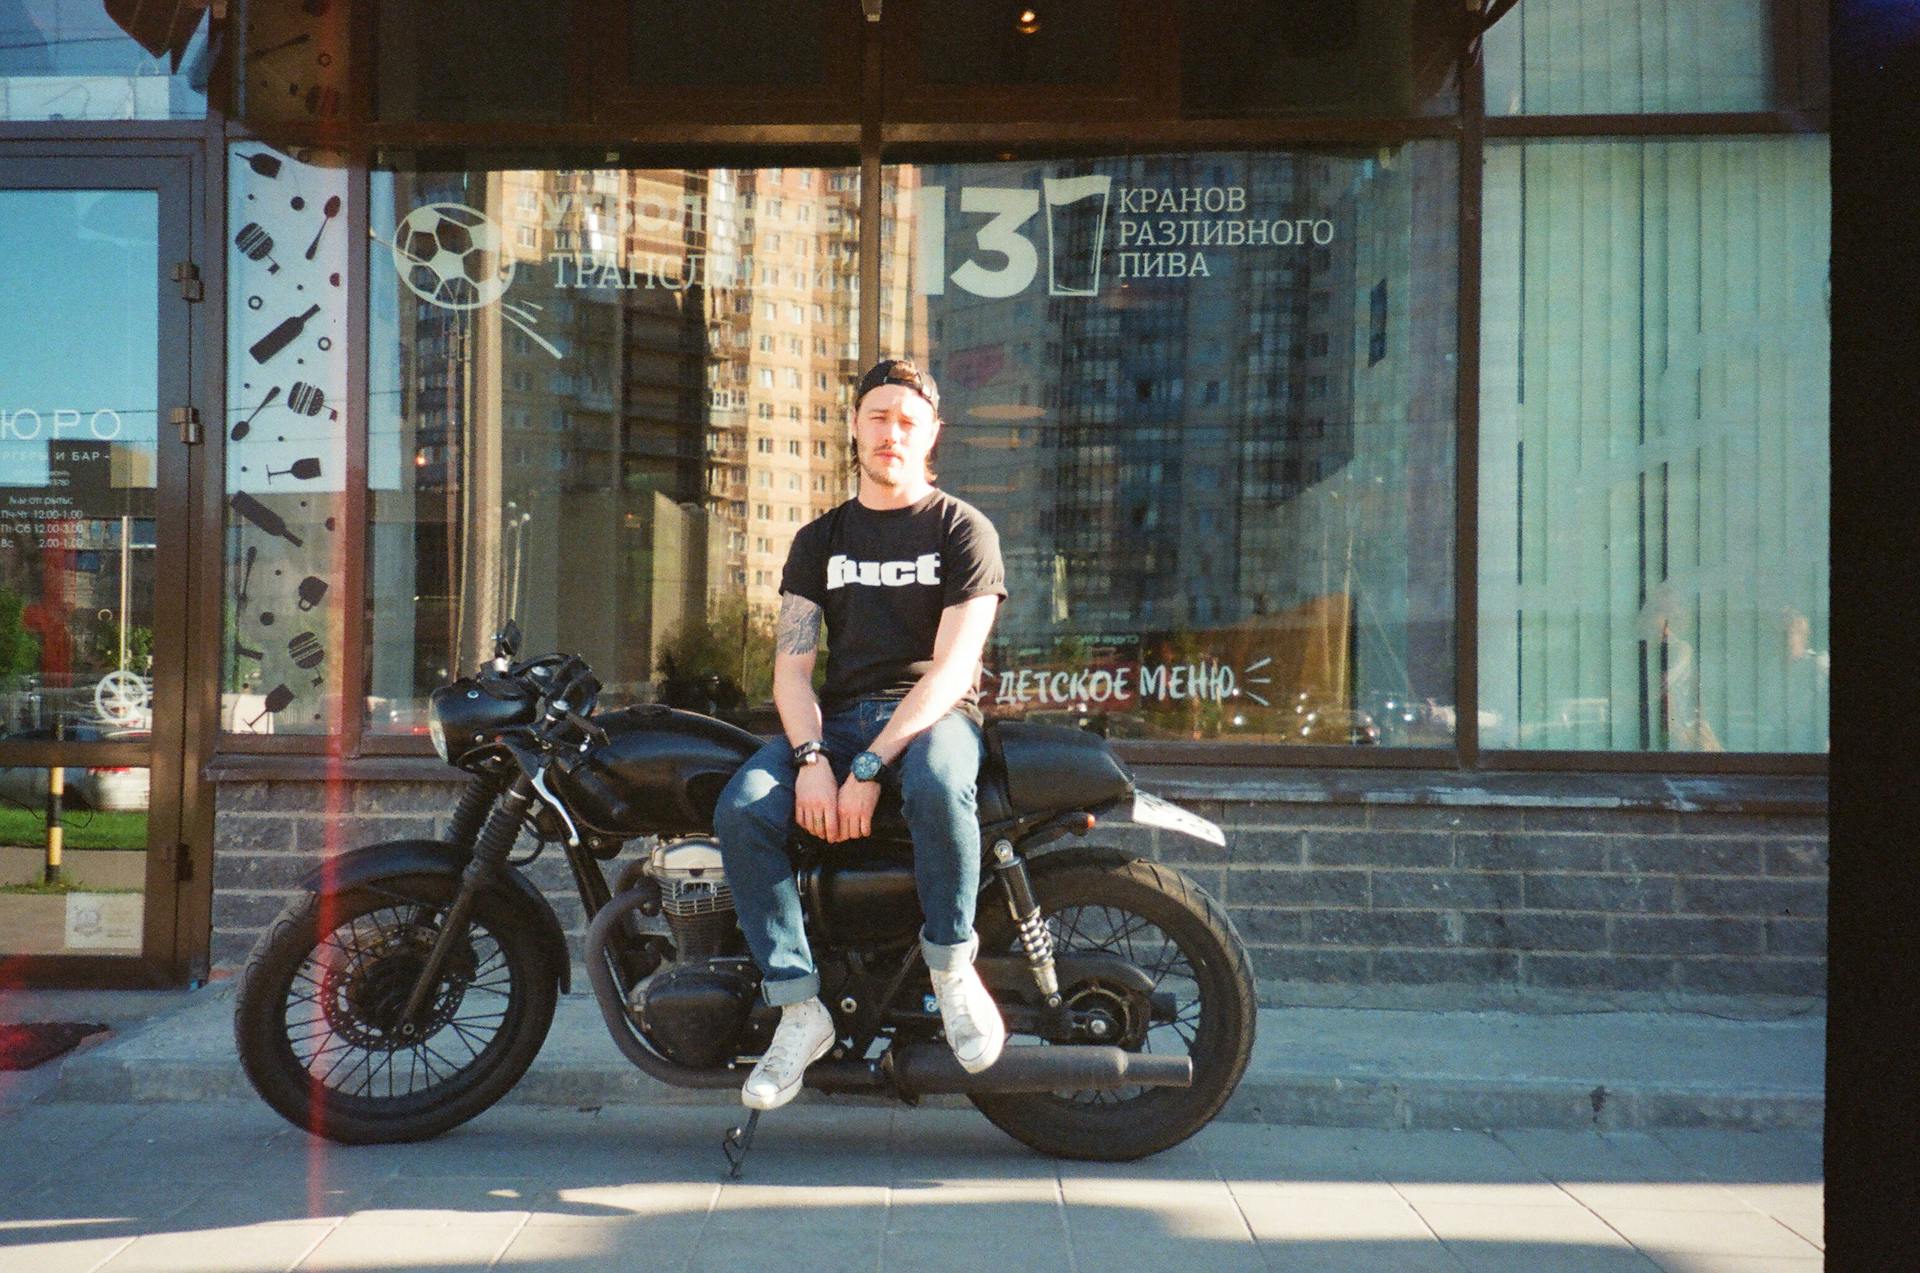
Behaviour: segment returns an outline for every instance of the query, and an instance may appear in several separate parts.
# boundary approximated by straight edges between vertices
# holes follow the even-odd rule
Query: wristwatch
[[[857,780],[865,782],[878,781],[885,768],[884,763],[879,756],[871,751],[863,751],[854,757],[851,766],[851,776]]]
[[[826,752],[823,743],[818,740],[809,740],[794,747],[792,753],[793,761],[797,768],[826,759]]]

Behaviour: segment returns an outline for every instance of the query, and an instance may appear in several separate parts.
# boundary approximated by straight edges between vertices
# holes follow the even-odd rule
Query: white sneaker
[[[742,1103],[749,1108],[763,1111],[778,1108],[793,1099],[800,1089],[806,1069],[830,1050],[836,1041],[837,1034],[830,1012],[817,996],[798,1003],[786,1005],[767,1049],[748,1077],[742,1089]]]
[[[972,964],[971,957],[977,947],[977,937],[967,952],[968,959],[950,972],[930,968],[929,973],[950,1047],[962,1067],[971,1074],[990,1068],[1000,1056],[1006,1040],[1005,1026],[996,1004]]]

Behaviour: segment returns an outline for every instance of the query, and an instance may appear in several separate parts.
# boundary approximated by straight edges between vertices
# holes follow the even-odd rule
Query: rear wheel
[[[460,882],[447,876],[400,876],[334,894],[310,894],[290,904],[262,938],[242,974],[235,1017],[236,1046],[250,1082],[269,1105],[299,1127],[345,1144],[425,1140],[473,1117],[502,1097],[525,1072],[545,1039],[556,1004],[558,971],[549,966],[530,918],[499,893],[480,895],[468,932],[449,958],[417,1024],[406,1025],[401,1013]]]
[[[1252,970],[1244,945],[1217,904],[1178,871],[1116,853],[1075,850],[1033,864],[1033,886],[1058,954],[1095,953],[1125,957],[1154,981],[1153,1009],[1133,989],[1092,983],[1062,985],[1062,993],[1077,1012],[1102,1014],[1107,1034],[1129,1050],[1190,1056],[1195,1078],[1189,1088],[1127,1088],[1105,1091],[973,1095],[969,1098],[998,1127],[1032,1148],[1059,1157],[1123,1162],[1159,1152],[1193,1135],[1220,1111],[1237,1085],[1251,1057],[1257,1011]],[[988,902],[976,922],[984,950],[1018,953],[1018,941],[1005,905]]]

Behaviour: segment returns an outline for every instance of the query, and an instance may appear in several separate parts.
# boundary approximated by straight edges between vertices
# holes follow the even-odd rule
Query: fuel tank
[[[671,836],[711,831],[716,799],[732,775],[763,743],[758,736],[712,717],[655,704],[595,715],[594,722],[609,734],[608,742],[594,747],[570,775],[553,775],[553,784],[579,818],[596,831],[626,837],[650,834]]]

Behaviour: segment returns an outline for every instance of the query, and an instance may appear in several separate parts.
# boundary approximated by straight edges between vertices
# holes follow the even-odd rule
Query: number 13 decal
[[[990,218],[974,232],[978,252],[1004,257],[1004,262],[991,268],[972,258],[946,274],[946,186],[924,186],[917,192],[919,289],[925,295],[942,295],[948,276],[959,287],[983,298],[1005,298],[1021,292],[1033,282],[1038,270],[1038,255],[1034,244],[1021,229],[1039,211],[1040,199],[1038,191],[1016,188],[967,186],[960,189],[960,208],[963,213],[987,214]]]

